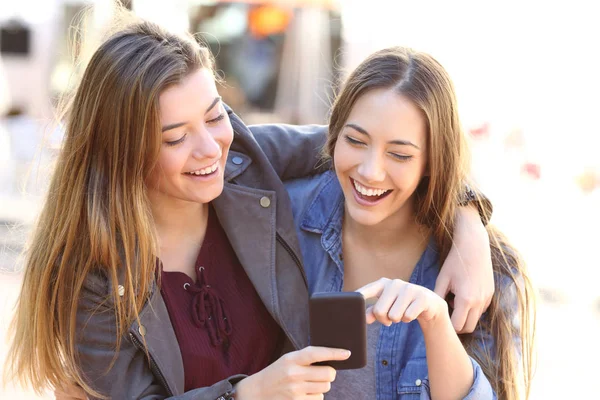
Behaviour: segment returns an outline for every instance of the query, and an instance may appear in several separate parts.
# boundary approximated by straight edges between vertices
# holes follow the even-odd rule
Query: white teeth
[[[361,194],[367,196],[380,196],[387,192],[388,192],[388,190],[378,189],[368,189],[359,184],[357,181],[353,180],[354,185],[357,191]]]
[[[202,169],[186,173],[188,174],[200,176],[201,175],[205,175],[215,172],[218,167],[218,162],[217,162],[212,165],[212,166]]]

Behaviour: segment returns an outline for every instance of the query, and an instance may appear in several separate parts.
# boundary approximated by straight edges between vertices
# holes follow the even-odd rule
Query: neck
[[[166,201],[162,198],[158,198],[151,196],[150,200],[153,216],[160,245],[161,248],[172,246],[171,245],[190,241],[197,242],[198,237],[203,238],[207,227],[209,210],[209,203],[200,203],[184,201]]]
[[[360,243],[362,247],[367,247],[371,249],[398,249],[400,245],[412,246],[416,242],[420,243],[429,237],[429,229],[417,223],[412,203],[408,203],[394,214],[379,223],[375,225],[366,225],[360,224],[353,220],[346,211],[344,215],[343,232],[345,237],[356,243]]]

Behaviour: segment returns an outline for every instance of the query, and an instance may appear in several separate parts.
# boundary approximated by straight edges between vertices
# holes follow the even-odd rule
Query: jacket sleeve
[[[123,337],[120,344],[120,350],[116,353],[116,333],[115,314],[112,302],[108,297],[107,280],[98,274],[91,273],[86,280],[77,313],[77,343],[78,361],[83,378],[93,389],[114,400],[127,399],[160,400],[170,398],[186,400],[214,400],[233,388],[234,384],[245,376],[234,376],[208,387],[193,390],[171,398],[165,386],[153,373],[147,355],[135,345],[131,335]]]
[[[321,151],[326,141],[327,126],[311,125],[298,126],[282,124],[249,125],[250,130],[276,172],[283,181],[292,179],[301,178],[323,172],[330,168],[330,162],[323,159]]]

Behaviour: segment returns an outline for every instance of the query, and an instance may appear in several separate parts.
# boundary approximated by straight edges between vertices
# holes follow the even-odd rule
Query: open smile
[[[213,164],[207,167],[187,172],[184,172],[184,175],[193,176],[199,176],[206,177],[214,175],[219,169],[219,165],[220,159]]]
[[[392,189],[382,189],[369,187],[360,183],[352,178],[350,178],[351,183],[355,200],[361,205],[366,206],[371,206],[375,205],[379,203],[393,191]]]

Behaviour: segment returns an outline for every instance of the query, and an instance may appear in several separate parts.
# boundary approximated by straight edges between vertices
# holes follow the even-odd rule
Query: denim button
[[[415,382],[416,387],[417,386],[421,386],[422,383],[421,379],[417,379]]]
[[[142,325],[140,325],[138,329],[138,331],[141,336],[145,336],[146,332],[146,328]]]
[[[236,165],[239,165],[243,163],[243,159],[241,157],[237,156],[236,156],[232,158],[232,162]]]

